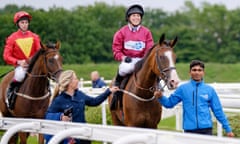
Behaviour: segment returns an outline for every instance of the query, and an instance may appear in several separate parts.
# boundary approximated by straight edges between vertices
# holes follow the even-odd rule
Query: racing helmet
[[[140,5],[136,4],[131,6],[127,9],[126,14],[126,21],[128,21],[129,16],[132,14],[137,14],[135,13],[140,14],[141,18],[143,17],[144,13],[143,7]]]
[[[17,24],[19,20],[24,19],[28,19],[29,21],[30,22],[32,18],[32,16],[28,13],[24,11],[21,11],[17,12],[14,16],[14,20],[13,18],[14,24]]]

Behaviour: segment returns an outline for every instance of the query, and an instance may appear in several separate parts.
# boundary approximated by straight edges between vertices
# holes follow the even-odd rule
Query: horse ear
[[[41,41],[40,43],[41,49],[44,49],[45,51],[46,47]]]
[[[165,38],[165,34],[163,33],[159,40],[159,43],[160,45],[164,42]]]
[[[57,41],[56,45],[56,49],[60,49],[61,44],[60,41]]]
[[[178,37],[176,36],[174,40],[171,41],[171,47],[175,47],[174,46],[177,42],[178,41]]]

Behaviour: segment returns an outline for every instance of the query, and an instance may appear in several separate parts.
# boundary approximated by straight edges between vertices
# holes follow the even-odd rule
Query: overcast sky
[[[30,6],[37,9],[42,8],[47,10],[50,7],[56,6],[57,7],[63,7],[70,10],[70,9],[75,7],[79,5],[85,6],[88,5],[93,5],[95,1],[96,2],[104,2],[110,5],[121,5],[128,6],[132,4],[137,3],[143,5],[144,8],[148,7],[153,8],[161,8],[165,11],[170,11],[170,12],[181,9],[184,5],[185,0],[0,0],[0,6],[2,9],[5,5],[10,4],[16,4],[20,6],[27,5],[25,6]],[[206,1],[211,4],[223,4],[229,9],[234,9],[240,7],[240,0],[192,0],[196,7],[201,6],[202,1]]]

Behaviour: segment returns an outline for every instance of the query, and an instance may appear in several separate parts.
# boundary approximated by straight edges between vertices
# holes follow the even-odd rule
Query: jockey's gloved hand
[[[126,56],[124,60],[126,63],[130,63],[132,61],[131,57]]]

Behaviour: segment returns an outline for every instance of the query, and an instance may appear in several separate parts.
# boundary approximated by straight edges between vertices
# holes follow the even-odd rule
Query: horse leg
[[[17,133],[13,135],[10,139],[8,143],[9,144],[16,144],[18,140],[18,134]]]
[[[38,144],[44,144],[44,138],[43,134],[38,134]]]
[[[27,132],[19,132],[20,142],[20,144],[27,144],[27,139],[29,135],[29,133]]]

